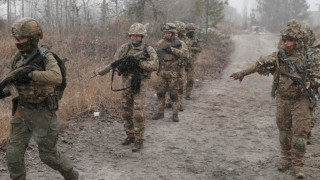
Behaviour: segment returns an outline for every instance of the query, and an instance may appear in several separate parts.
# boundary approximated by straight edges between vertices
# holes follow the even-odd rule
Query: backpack
[[[51,54],[53,55],[57,62],[61,72],[62,78],[62,83],[59,85],[55,87],[55,92],[57,96],[58,100],[61,100],[65,89],[67,85],[66,78],[66,69],[65,62],[69,61],[68,60],[67,58],[63,58],[54,52],[48,49],[46,49],[43,53],[46,55]]]

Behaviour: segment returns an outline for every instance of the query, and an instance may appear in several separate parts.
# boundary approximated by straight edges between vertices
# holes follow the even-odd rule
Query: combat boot
[[[305,177],[303,169],[301,166],[293,166],[293,169],[296,176],[296,179],[305,179]]]
[[[133,137],[127,137],[122,143],[122,145],[130,145],[130,144],[135,142],[135,138]]]
[[[177,114],[175,114],[172,116],[172,120],[175,122],[179,122],[179,119]]]
[[[283,172],[284,172],[290,168],[291,166],[291,161],[287,159],[282,159],[278,166],[278,171]]]
[[[179,110],[179,111],[183,111],[184,109],[182,105],[180,105]]]
[[[167,103],[166,106],[166,108],[172,108],[172,104],[171,103]]]
[[[63,176],[65,180],[78,180],[79,179],[79,175],[78,171],[77,171],[74,169],[72,169],[72,171],[68,173],[64,174],[66,173],[62,173]]]
[[[152,118],[153,120],[157,120],[165,118],[164,117],[164,113],[159,113],[155,114]]]
[[[310,141],[311,135],[311,130],[307,135],[307,145],[311,145],[311,139]]]
[[[134,144],[133,149],[132,147],[132,152],[137,152],[141,150],[143,145],[143,142],[137,142],[137,140]]]

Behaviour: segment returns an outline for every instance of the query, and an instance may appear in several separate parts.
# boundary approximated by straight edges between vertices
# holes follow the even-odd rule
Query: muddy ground
[[[275,102],[270,96],[272,78],[256,75],[251,75],[245,78],[241,84],[229,80],[228,76],[233,72],[240,70],[252,63],[262,55],[266,55],[275,50],[277,42],[277,36],[268,35],[238,35],[233,37],[235,44],[235,50],[231,57],[232,61],[222,74],[221,78],[215,80],[201,82],[201,87],[195,90],[192,100],[185,102],[185,111],[180,114],[180,123],[175,123],[170,120],[170,111],[166,110],[165,119],[157,121],[147,120],[146,139],[143,150],[138,153],[131,153],[131,146],[123,146],[119,144],[125,137],[121,120],[116,117],[112,117],[105,113],[103,117],[95,118],[80,118],[68,122],[70,128],[60,136],[59,148],[69,156],[81,174],[81,180],[147,180],[151,179],[170,180],[205,180],[209,179],[218,180],[288,180],[293,179],[293,172],[279,173],[276,169],[276,164],[280,160],[279,153],[278,131],[276,127],[274,114],[275,110]],[[28,180],[54,180],[63,179],[60,175],[41,163],[38,159],[36,146],[32,143],[26,154],[26,162],[28,166]],[[316,123],[311,140],[312,144],[307,146],[306,163],[306,173],[309,179],[320,180],[320,139],[319,122]],[[3,180],[9,177],[4,160],[3,152],[0,157],[0,179]],[[154,111],[155,96],[150,96],[148,110],[148,120]]]

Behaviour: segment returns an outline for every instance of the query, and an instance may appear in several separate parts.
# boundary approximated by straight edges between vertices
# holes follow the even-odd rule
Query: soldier
[[[24,155],[31,137],[33,137],[38,146],[40,159],[46,164],[52,168],[59,171],[66,180],[77,180],[79,176],[78,172],[74,170],[73,166],[62,153],[58,151],[56,145],[60,128],[56,113],[58,101],[55,97],[56,92],[55,87],[61,84],[62,80],[61,71],[54,56],[50,53],[43,54],[38,47],[39,39],[42,39],[43,33],[38,22],[31,18],[28,17],[17,20],[13,25],[11,30],[18,51],[13,57],[11,62],[13,70],[32,57],[41,59],[32,65],[38,70],[27,68],[20,71],[14,76],[16,89],[18,93],[19,97],[13,100],[14,107],[13,112],[14,115],[11,121],[10,140],[6,154],[10,178],[16,180],[26,180],[26,170],[24,162]],[[0,94],[2,98],[12,95],[6,87]]]
[[[159,59],[160,61],[160,69],[158,73],[159,78],[158,81],[158,87],[157,98],[158,112],[154,115],[153,119],[156,120],[164,118],[165,95],[168,91],[172,104],[172,119],[175,123],[179,121],[178,115],[179,103],[178,95],[179,93],[179,78],[181,78],[179,60],[187,57],[188,50],[186,44],[182,41],[177,39],[176,36],[177,31],[175,23],[166,23],[160,28],[164,33],[164,38],[157,42],[156,47],[161,48],[165,50],[165,55],[164,53],[163,59]],[[178,41],[181,46],[176,48],[172,47],[172,43],[177,43]]]
[[[187,61],[186,70],[187,75],[186,94],[186,99],[189,100],[191,99],[191,92],[193,88],[194,80],[194,73],[195,75],[194,68],[194,64],[196,60],[198,55],[202,50],[202,49],[198,41],[195,37],[195,32],[196,28],[195,24],[191,23],[189,23],[186,25],[186,29],[187,33],[186,33],[188,45],[189,46],[190,56]]]
[[[291,21],[285,28],[281,30],[281,39],[279,44],[283,44],[285,49],[279,49],[279,51],[265,57],[261,57],[257,62],[245,70],[235,73],[234,73],[229,77],[233,80],[238,80],[241,82],[244,76],[257,72],[262,75],[274,74],[274,81],[271,95],[276,98],[277,109],[276,114],[276,120],[279,131],[279,139],[281,147],[281,160],[278,169],[280,171],[284,171],[292,167],[298,179],[304,179],[305,177],[303,169],[305,158],[307,134],[310,132],[310,124],[313,118],[313,109],[315,105],[314,89],[315,79],[320,78],[319,67],[319,52],[314,53],[310,59],[305,58],[306,53],[308,38],[306,28],[296,21]]]
[[[179,102],[179,111],[183,111],[183,104],[182,106],[183,100],[182,96],[183,97],[185,78],[185,67],[187,60],[187,58],[182,58],[180,59],[179,60],[179,75],[178,82],[179,88],[178,92]],[[185,31],[186,26],[185,23],[184,23],[180,21],[176,21],[175,23],[177,31],[177,38],[185,43],[187,42],[186,33],[186,29]],[[172,108],[171,104],[170,97],[168,99],[168,104],[167,106],[168,108]]]
[[[139,23],[134,23],[129,29],[128,33],[130,40],[130,42],[124,44],[119,48],[115,54],[114,61],[124,57],[130,57],[132,61],[136,61],[138,66],[142,69],[143,72],[138,74],[130,70],[127,72],[122,72],[122,86],[124,90],[122,93],[122,118],[124,122],[124,126],[127,137],[121,145],[128,145],[134,143],[133,147],[132,152],[140,151],[142,147],[144,139],[145,123],[145,118],[146,114],[145,109],[146,108],[145,101],[145,97],[148,85],[147,81],[150,77],[152,72],[158,70],[159,64],[157,55],[155,51],[152,47],[148,45],[143,42],[143,38],[148,34],[143,24]],[[111,64],[99,70],[98,75],[102,76],[108,73],[111,69]],[[140,79],[139,88],[141,90],[136,91],[133,87],[133,79]],[[140,56],[134,56],[141,52],[146,52],[139,55]]]

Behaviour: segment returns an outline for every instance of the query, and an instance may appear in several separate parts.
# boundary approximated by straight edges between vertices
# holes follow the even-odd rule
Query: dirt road
[[[274,114],[275,110],[275,103],[270,96],[272,78],[260,76],[256,74],[246,77],[242,83],[230,81],[228,77],[231,73],[244,68],[262,56],[269,54],[276,49],[277,39],[274,35],[240,35],[232,37],[235,43],[235,50],[231,57],[232,61],[223,73],[220,79],[202,82],[202,86],[196,90],[191,101],[185,102],[185,111],[180,114],[180,123],[171,122],[169,111],[166,111],[164,120],[155,121],[147,120],[146,139],[143,150],[139,153],[131,153],[131,146],[123,146],[119,144],[125,137],[122,124],[119,119],[115,122],[114,117],[108,118],[107,114],[102,118],[90,118],[86,120],[79,119],[68,123],[71,129],[63,133],[59,145],[61,150],[65,152],[72,160],[81,174],[81,179],[90,180],[149,180],[153,179],[168,180],[205,180],[209,179],[218,180],[274,180],[278,179],[285,180],[293,179],[292,172],[280,173],[276,170],[276,164],[279,160],[279,152],[278,131],[276,127]],[[62,179],[57,173],[42,164],[35,155],[36,147],[32,144],[26,155],[26,161],[28,165],[28,180]],[[320,156],[319,123],[317,123],[311,140],[312,144],[307,147],[306,173],[310,179],[320,179]],[[8,179],[5,163],[0,161],[0,179]],[[154,110],[155,97],[150,97],[148,118]]]

